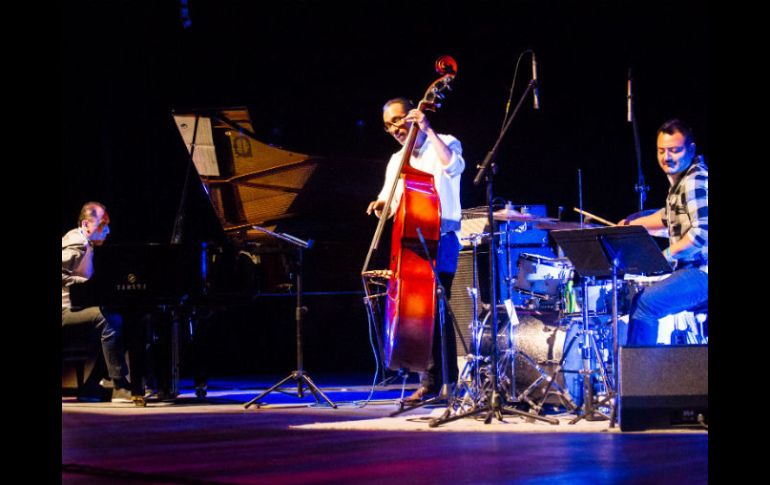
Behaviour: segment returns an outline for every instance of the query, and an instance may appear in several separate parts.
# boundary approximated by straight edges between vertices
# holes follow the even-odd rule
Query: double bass
[[[436,303],[436,287],[433,273],[440,235],[441,206],[432,175],[413,168],[408,163],[412,155],[419,130],[416,122],[409,129],[398,171],[399,176],[395,178],[382,212],[362,272],[366,296],[365,300],[371,315],[373,296],[368,282],[375,277],[385,281],[387,286],[384,323],[385,333],[383,347],[385,365],[392,370],[406,369],[417,372],[427,370],[430,359],[434,327]],[[436,70],[441,76],[429,86],[417,108],[421,111],[435,111],[457,72],[457,63],[449,56],[442,56],[436,62]],[[399,181],[403,181],[403,193],[394,215],[389,270],[367,271],[373,253],[377,248]],[[423,236],[429,255],[425,254],[419,232]]]

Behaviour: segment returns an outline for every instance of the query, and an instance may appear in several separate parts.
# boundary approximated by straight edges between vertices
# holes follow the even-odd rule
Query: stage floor
[[[210,379],[207,399],[196,399],[191,382],[182,380],[180,397],[174,402],[161,402],[150,399],[144,409],[129,403],[85,403],[62,397],[62,482],[68,484],[121,483],[205,484],[226,483],[305,484],[418,483],[422,484],[547,483],[581,484],[638,483],[708,483],[708,432],[695,427],[628,433],[609,427],[609,421],[581,421],[573,425],[567,423],[574,415],[552,414],[560,421],[557,426],[512,415],[485,425],[481,418],[468,417],[433,428],[428,425],[428,418],[442,414],[444,406],[422,407],[396,417],[387,416],[397,409],[402,386],[393,384],[371,391],[371,376],[313,376],[313,380],[338,408],[318,404],[306,390],[304,398],[298,398],[295,385],[265,396],[266,406],[245,408],[244,404],[285,376]],[[407,396],[417,384],[410,382],[405,391]]]

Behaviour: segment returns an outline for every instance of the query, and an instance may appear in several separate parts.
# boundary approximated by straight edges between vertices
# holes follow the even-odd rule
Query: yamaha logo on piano
[[[147,289],[146,283],[137,283],[138,278],[135,274],[129,273],[126,278],[127,283],[121,284],[116,284],[116,291],[142,291]]]

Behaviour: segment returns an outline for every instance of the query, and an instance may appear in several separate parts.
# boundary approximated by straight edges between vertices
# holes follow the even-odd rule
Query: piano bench
[[[103,369],[104,365],[98,336],[89,325],[68,325],[62,327],[61,339],[62,343],[62,395],[77,395],[87,381],[98,381],[104,374]]]

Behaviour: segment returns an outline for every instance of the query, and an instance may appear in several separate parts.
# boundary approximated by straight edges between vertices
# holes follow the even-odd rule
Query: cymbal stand
[[[606,420],[611,418],[598,409],[602,406],[606,406],[614,397],[614,388],[610,380],[596,340],[596,331],[590,328],[589,320],[588,287],[589,278],[583,276],[582,280],[583,296],[581,327],[565,346],[561,360],[555,369],[544,390],[544,394],[541,401],[537,407],[541,408],[551,386],[557,384],[555,378],[562,370],[566,359],[574,343],[582,338],[580,345],[583,367],[579,372],[583,380],[584,399],[582,413],[576,405],[571,411],[578,411],[577,416],[568,424],[574,424],[583,419],[590,421]],[[607,396],[600,402],[594,402],[594,395],[592,375],[598,371],[592,365],[592,359],[596,359],[601,381],[607,390]]]
[[[478,271],[478,245],[485,234],[481,234],[471,234],[471,242],[473,249],[473,283],[472,288],[468,290],[471,297],[473,316],[471,324],[472,353],[467,355],[465,367],[460,374],[461,377],[466,374],[466,369],[471,378],[471,386],[466,389],[468,395],[475,399],[481,391],[481,386],[479,368],[482,357],[480,352],[483,333],[483,325],[479,320],[479,306],[478,302],[480,297]],[[494,237],[494,231],[490,227],[490,237]],[[465,380],[460,380],[459,383],[465,383]]]
[[[303,315],[308,309],[302,305],[302,280],[303,250],[312,247],[313,240],[304,241],[291,235],[280,233],[275,233],[256,225],[252,228],[265,232],[290,243],[297,247],[297,265],[295,274],[296,286],[296,306],[295,311],[296,333],[296,348],[297,368],[286,377],[248,402],[244,404],[245,409],[256,403],[258,408],[262,405],[259,402],[261,398],[280,387],[288,381],[293,380],[297,382],[297,398],[303,398],[303,383],[313,395],[317,403],[321,403],[319,396],[325,400],[333,409],[337,407],[314,383],[303,369],[303,352],[302,331]]]
[[[609,381],[602,357],[599,352],[595,336],[595,331],[590,329],[588,312],[588,284],[589,278],[583,277],[582,282],[583,294],[582,317],[582,328],[578,332],[576,338],[572,340],[565,349],[563,359],[568,355],[571,344],[581,336],[583,337],[581,352],[583,367],[579,372],[583,379],[583,388],[584,392],[583,409],[569,424],[574,424],[583,419],[590,421],[606,420],[611,418],[600,411],[599,407],[605,402],[595,404],[593,385],[591,377],[596,371],[591,365],[592,354],[596,360],[599,370],[601,380],[607,390],[612,389]]]
[[[485,360],[480,351],[483,334],[483,323],[479,319],[479,290],[477,257],[478,253],[478,245],[488,233],[471,233],[467,239],[472,243],[472,283],[471,287],[466,288],[472,304],[471,337],[471,346],[469,350],[463,340],[462,342],[465,352],[465,364],[459,373],[452,397],[448,402],[444,417],[449,416],[452,412],[462,408],[470,402],[477,400],[481,392],[480,363]],[[457,328],[457,335],[463,335]]]
[[[604,236],[600,236],[600,241],[611,263],[612,287],[612,305],[611,310],[612,318],[611,322],[612,326],[612,350],[613,376],[617,382],[619,369],[618,366],[619,346],[618,331],[618,303],[617,299],[618,291],[617,287],[618,281],[618,268],[620,265],[620,255],[612,247]],[[614,428],[616,422],[619,403],[619,395],[617,387],[613,386],[607,386],[607,398],[611,403],[610,428]]]

